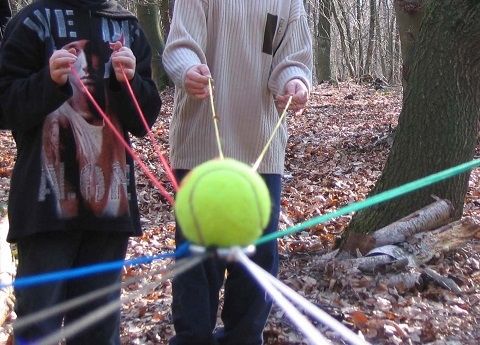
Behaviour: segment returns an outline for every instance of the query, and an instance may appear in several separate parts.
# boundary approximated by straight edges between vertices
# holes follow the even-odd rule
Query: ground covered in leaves
[[[462,248],[433,259],[429,264],[438,272],[453,279],[463,289],[459,295],[428,280],[423,281],[412,289],[390,288],[378,282],[379,277],[374,275],[354,276],[340,276],[332,272],[325,274],[318,272],[315,261],[330,249],[348,224],[351,216],[344,216],[311,228],[296,235],[279,240],[281,259],[280,279],[356,332],[360,332],[371,344],[478,344],[480,340],[480,239],[470,242]],[[335,86],[323,84],[315,88],[307,110],[302,115],[289,119],[289,137],[282,203],[281,229],[305,221],[315,216],[333,211],[347,204],[364,199],[380,174],[393,139],[392,135],[401,109],[401,94],[398,89],[388,88],[376,90],[372,86],[343,83]],[[159,273],[173,263],[163,260],[125,270],[124,304],[122,326],[122,344],[165,344],[174,333],[170,315],[171,292],[170,280],[164,281]],[[128,257],[151,256],[174,249],[174,221],[171,208],[140,172],[137,185],[145,233],[143,237],[131,240]],[[265,332],[266,344],[300,345],[306,342],[279,308],[274,307]],[[2,131],[0,138],[2,154],[0,158],[0,201],[6,202],[15,147],[8,135]],[[466,199],[465,214],[480,222],[480,172],[477,168],[471,175],[469,192]],[[162,113],[153,130],[167,151],[168,126],[172,109],[173,90],[167,90],[163,95]],[[147,139],[133,141],[135,149],[151,169],[168,185],[167,178],[157,163],[155,152]],[[337,335],[319,326],[334,343],[342,344]],[[11,327],[11,318],[3,327],[3,336],[7,335]]]

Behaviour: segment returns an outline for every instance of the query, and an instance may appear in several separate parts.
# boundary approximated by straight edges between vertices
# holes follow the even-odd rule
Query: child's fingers
[[[130,57],[125,57],[119,56],[121,57],[116,56],[118,57],[112,58],[112,63],[113,63],[115,67],[120,67],[120,65],[124,66],[125,67],[130,67],[135,66],[135,60],[134,60]]]
[[[191,79],[187,79],[185,82],[185,86],[192,89],[206,89],[206,87],[207,87],[205,83],[196,81],[196,80]]]
[[[208,97],[209,95],[208,90],[206,93],[205,90],[201,90],[203,91],[193,92],[188,93],[195,98],[198,99],[204,99]]]
[[[112,57],[117,57],[124,56],[128,57],[135,58],[134,54],[133,53],[130,49],[126,48],[125,49],[121,48],[123,49],[116,52],[112,53]]]
[[[75,55],[76,57],[78,53],[76,49],[74,48],[70,48],[68,51],[69,53]]]
[[[120,49],[120,50],[113,53],[112,54],[112,60],[114,59],[127,58],[135,61],[136,60],[135,56],[131,50],[128,48],[124,47]]]
[[[70,68],[59,68],[61,69],[57,69],[51,73],[56,77],[60,77],[64,76],[69,75],[70,71]]]
[[[120,41],[115,41],[117,42],[110,43],[110,48],[115,52],[121,49],[123,45],[122,44]]]
[[[64,68],[68,69],[72,66],[71,65],[75,63],[76,59],[75,57],[71,57],[67,56],[65,57],[59,57],[52,60],[50,64],[50,67],[54,69],[60,69]]]

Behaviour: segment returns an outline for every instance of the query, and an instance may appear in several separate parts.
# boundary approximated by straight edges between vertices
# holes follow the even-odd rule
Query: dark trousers
[[[240,264],[234,263],[229,263],[219,259],[209,259],[202,264],[173,279],[172,290],[173,297],[172,306],[173,321],[176,334],[170,341],[170,345],[258,345],[263,344],[263,332],[272,304],[271,299]],[[269,233],[277,230],[280,206],[281,176],[276,174],[264,174],[262,176],[270,191],[272,202],[272,213],[270,222],[264,233]],[[258,246],[255,254],[251,259],[270,273],[276,275],[278,271],[278,250],[276,241],[272,241],[263,245]],[[224,303],[221,315],[224,327],[214,332],[216,324],[219,299],[219,292],[225,277],[225,269],[228,275],[225,282]],[[178,247],[184,240],[177,224],[176,241]],[[189,172],[185,170],[176,170],[177,180],[181,179]]]
[[[18,257],[17,278],[55,271],[91,265],[102,262],[124,260],[128,243],[128,235],[119,233],[84,231],[54,232],[36,234],[23,239],[18,242]],[[15,309],[17,316],[21,318],[30,314],[53,306],[65,301],[88,293],[95,290],[118,283],[118,290],[108,295],[63,314],[39,321],[22,329],[16,329],[14,324],[14,334],[16,344],[29,344],[60,329],[63,320],[65,327],[92,311],[110,302],[120,298],[120,283],[121,269],[113,272],[106,272],[86,278],[55,282],[24,288],[15,289],[16,301]],[[79,334],[67,339],[67,344],[90,345],[120,345],[119,325],[120,321],[120,310],[103,319],[99,319],[97,323]]]

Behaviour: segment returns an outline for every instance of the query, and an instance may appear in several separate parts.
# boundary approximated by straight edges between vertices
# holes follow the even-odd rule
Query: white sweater
[[[312,49],[310,32],[302,0],[176,0],[172,23],[163,56],[164,67],[176,85],[174,113],[170,129],[171,162],[175,169],[190,169],[219,155],[215,135],[209,99],[199,101],[187,95],[184,86],[185,75],[188,69],[197,64],[207,64],[212,74],[215,86],[215,105],[224,155],[251,164],[255,162],[271,134],[279,116],[274,104],[274,95],[283,94],[285,84],[291,79],[299,78],[311,89]],[[282,174],[283,170],[287,135],[285,122],[276,135],[259,168],[259,172]]]

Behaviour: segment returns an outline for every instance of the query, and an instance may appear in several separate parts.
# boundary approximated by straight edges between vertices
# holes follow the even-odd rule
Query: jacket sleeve
[[[135,23],[135,29],[131,30],[136,34],[131,46],[132,51],[136,58],[136,69],[134,77],[130,82],[135,97],[150,128],[153,126],[159,114],[161,105],[161,101],[157,87],[152,78],[151,62],[152,58],[151,49],[142,30]],[[112,71],[110,81],[110,93],[109,98],[112,99],[111,107],[118,117],[123,128],[127,131],[136,136],[143,136],[147,133],[131,95],[126,85],[122,85],[117,81],[114,73]]]
[[[312,39],[308,23],[303,4],[300,0],[292,0],[290,15],[284,36],[277,50],[274,55],[272,63],[272,70],[268,85],[273,94],[278,95],[283,94],[284,88],[287,82],[293,79],[297,78],[303,81],[309,90],[311,90],[313,61],[312,52]]]
[[[72,93],[69,83],[62,87],[57,86],[50,77],[45,42],[40,39],[37,34],[22,23],[24,16],[20,16],[11,20],[7,26],[5,37],[0,50],[0,102],[3,112],[2,125],[9,129],[20,131],[25,131],[42,124],[46,116],[56,109],[70,97]]]
[[[186,72],[193,66],[207,63],[205,53],[207,38],[207,29],[206,25],[207,19],[207,4],[202,0],[176,0],[173,15],[172,22],[164,51],[162,57],[165,70],[177,87],[184,88],[184,81]]]

